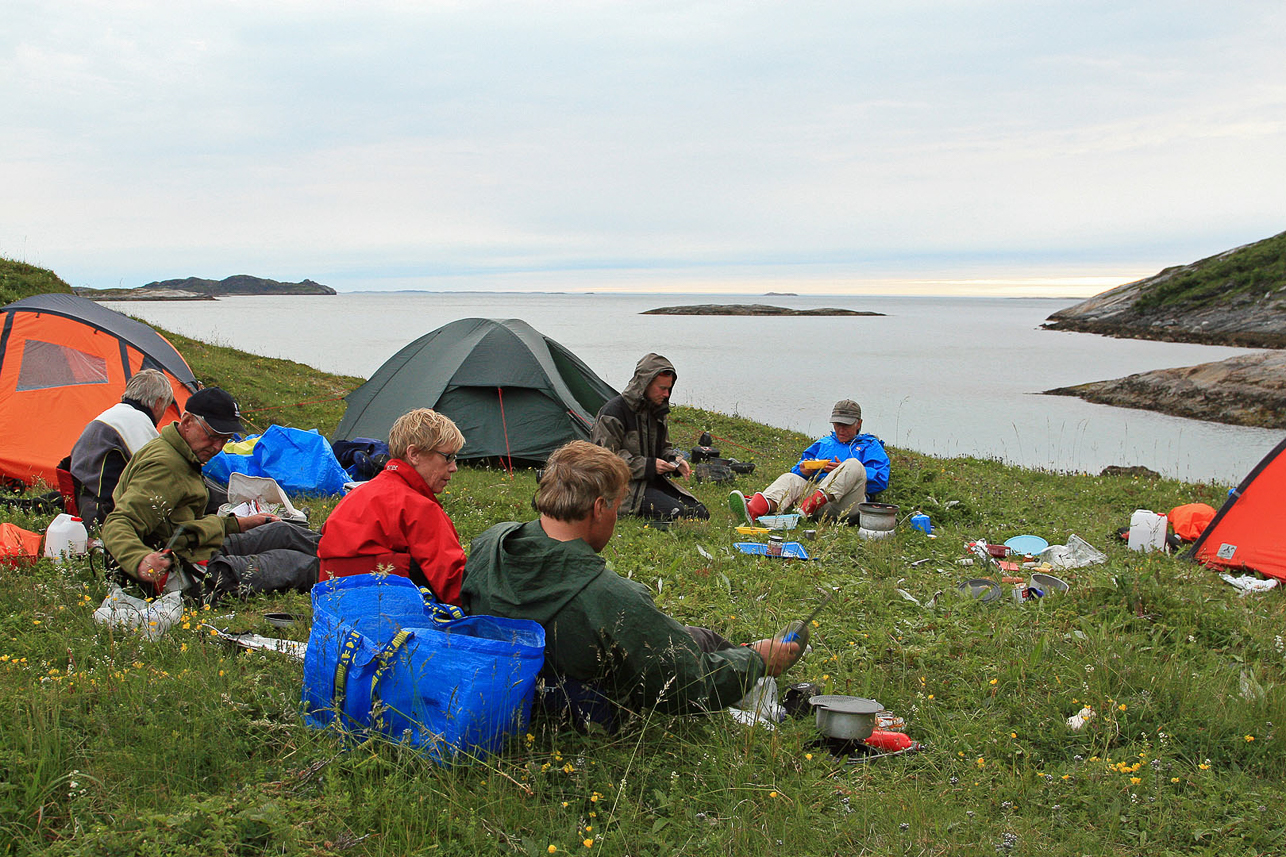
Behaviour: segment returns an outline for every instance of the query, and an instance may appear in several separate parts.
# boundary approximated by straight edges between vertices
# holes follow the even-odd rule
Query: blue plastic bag
[[[225,484],[231,472],[240,472],[255,476],[271,477],[289,495],[329,495],[340,494],[349,477],[339,464],[328,441],[317,432],[272,425],[259,439],[250,455],[237,455],[220,452],[205,465],[204,474]]]
[[[305,723],[314,728],[335,728],[361,738],[373,730],[415,747],[442,764],[501,750],[507,739],[526,730],[537,676],[544,663],[544,630],[537,622],[482,616],[440,621],[446,607],[426,603],[420,590],[407,579],[394,575],[365,574],[338,578],[317,584],[312,590],[313,622],[304,665],[303,704]]]

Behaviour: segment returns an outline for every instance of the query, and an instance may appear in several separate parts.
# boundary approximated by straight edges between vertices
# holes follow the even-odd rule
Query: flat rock
[[[825,308],[795,309],[758,304],[742,305],[712,305],[706,304],[655,308],[640,314],[673,315],[765,316],[882,316],[886,314],[870,311],[860,311],[837,308]]]
[[[1188,367],[1157,370],[1116,379],[1047,390],[1047,394],[1076,396],[1095,403],[1150,410],[1177,416],[1236,425],[1281,429],[1286,427],[1286,351],[1266,351]]]

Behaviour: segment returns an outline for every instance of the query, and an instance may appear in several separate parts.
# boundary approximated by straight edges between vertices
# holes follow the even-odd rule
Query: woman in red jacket
[[[392,426],[389,436],[390,461],[375,478],[354,489],[334,509],[323,526],[319,548],[320,580],[381,570],[407,577],[419,586],[429,588],[439,601],[458,605],[465,557],[457,532],[437,498],[457,470],[455,459],[465,440],[451,419],[430,409],[420,408],[403,415]]]

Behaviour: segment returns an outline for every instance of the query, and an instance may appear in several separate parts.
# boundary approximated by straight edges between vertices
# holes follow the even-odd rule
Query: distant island
[[[76,288],[72,290],[79,296],[96,301],[141,300],[213,300],[220,296],[239,295],[333,295],[337,294],[333,288],[305,279],[297,283],[288,283],[246,275],[234,275],[221,280],[213,280],[194,277],[153,282],[137,288],[119,289],[102,289]]]
[[[698,305],[664,307],[648,310],[640,314],[673,315],[765,316],[883,316],[883,313],[835,308],[827,308],[793,309],[759,304],[717,305],[704,304]]]

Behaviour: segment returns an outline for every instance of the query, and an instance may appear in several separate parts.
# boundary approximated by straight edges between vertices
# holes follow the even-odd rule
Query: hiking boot
[[[753,525],[754,521],[750,515],[748,510],[747,501],[743,493],[739,490],[734,490],[730,492],[728,499],[728,505],[735,521],[743,521],[749,525]]]
[[[755,493],[747,502],[747,513],[753,521],[757,521],[757,519],[773,511],[769,500],[761,493]]]
[[[799,504],[799,510],[804,516],[811,517],[829,502],[829,498],[820,489]]]

